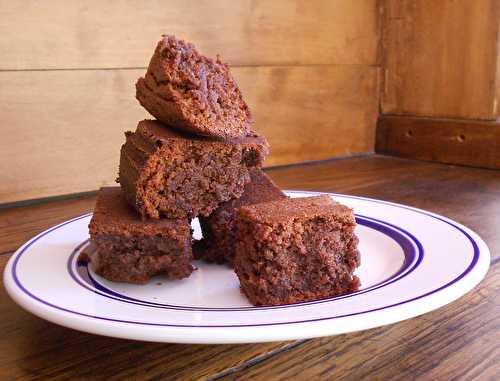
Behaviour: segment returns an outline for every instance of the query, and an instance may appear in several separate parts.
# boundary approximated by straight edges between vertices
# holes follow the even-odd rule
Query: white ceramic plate
[[[357,233],[359,237],[362,264],[356,273],[362,281],[362,289],[352,294],[312,302],[272,307],[252,307],[240,292],[237,278],[230,268],[197,262],[198,269],[190,278],[180,281],[169,281],[157,276],[148,285],[140,286],[109,282],[95,274],[87,266],[77,261],[78,255],[88,242],[88,225],[92,214],[80,216],[45,231],[24,244],[10,259],[4,273],[6,289],[12,298],[25,309],[42,318],[67,327],[96,334],[147,341],[187,343],[241,343],[299,339],[332,335],[371,328],[400,321],[428,312],[455,300],[476,286],[485,275],[489,266],[490,253],[482,239],[469,229],[445,217],[410,207],[366,198],[332,194],[334,199],[354,208],[358,222]],[[291,197],[312,196],[313,192],[288,192]],[[200,237],[199,225],[194,222],[195,236]]]

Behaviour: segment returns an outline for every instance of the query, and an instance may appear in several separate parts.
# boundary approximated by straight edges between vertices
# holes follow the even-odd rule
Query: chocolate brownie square
[[[104,187],[99,191],[93,216],[89,225],[91,241],[96,250],[91,259],[92,265],[95,271],[105,278],[112,281],[142,284],[147,282],[154,275],[163,274],[169,278],[176,279],[188,277],[194,269],[190,263],[192,258],[191,244],[192,240],[190,226],[187,219],[179,219],[175,220],[167,219],[142,221],[132,208],[127,203],[119,187]]]
[[[246,185],[243,193],[240,198],[231,200],[220,205],[209,217],[200,217],[199,221],[202,229],[203,239],[195,243],[194,250],[194,254],[197,259],[202,258],[209,262],[223,263],[226,262],[232,266],[235,251],[234,220],[235,209],[244,206],[285,198],[286,196],[266,174],[261,169],[254,169],[250,171],[250,182]]]
[[[156,121],[146,120],[140,122],[135,133],[130,132],[126,133],[126,143],[122,146],[119,173],[119,182],[128,200],[143,217],[159,218],[161,216],[169,218],[193,218],[199,215],[207,216],[223,202],[242,196],[245,184],[250,180],[249,169],[261,166],[268,152],[267,141],[256,135],[247,136],[243,138],[222,140],[193,136],[169,128]]]
[[[236,210],[235,224],[236,228],[236,253],[234,263],[235,271],[240,281],[242,291],[254,305],[277,305],[308,301],[335,296],[357,290],[360,282],[353,272],[360,263],[360,257],[357,247],[358,240],[354,232],[356,224],[353,212],[350,208],[334,202],[329,196],[320,196],[294,199],[287,198],[275,201],[242,207]]]
[[[201,55],[192,44],[179,40],[172,36],[164,36],[157,45],[144,78],[140,78],[136,85],[136,96],[143,107],[159,120],[173,127],[200,135],[227,138],[245,137],[250,132],[251,114],[236,83],[231,75],[228,65],[220,61],[219,57],[214,60]]]

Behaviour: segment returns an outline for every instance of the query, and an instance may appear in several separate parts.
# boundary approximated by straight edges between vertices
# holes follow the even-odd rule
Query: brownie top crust
[[[250,110],[245,102],[239,89],[230,72],[229,66],[221,61],[219,57],[213,59],[200,54],[192,44],[165,34],[158,43],[150,62],[145,77],[139,79],[137,86],[138,98],[146,109],[153,113],[156,117],[170,123],[173,127],[203,135],[215,137],[242,137],[249,133],[252,120]],[[148,97],[158,97],[162,101],[170,102],[170,107],[175,107],[179,114],[175,117],[170,117],[160,110],[154,110],[151,106],[152,99],[148,101]]]
[[[190,227],[187,219],[153,219],[145,221],[141,220],[137,213],[127,202],[120,188],[121,187],[104,187],[99,190],[93,216],[89,228],[91,235],[104,234],[110,234],[123,235],[132,234],[153,235],[182,236],[190,235]]]
[[[143,217],[192,218],[199,215],[207,216],[223,202],[240,197],[244,190],[244,186],[250,179],[248,171],[254,167],[261,167],[268,153],[268,145],[265,139],[255,134],[241,138],[235,138],[226,140],[196,136],[182,131],[175,130],[157,121],[151,120],[142,120],[138,125],[135,132],[126,132],[126,143],[121,148],[119,175],[119,182],[126,196],[127,201],[137,209]]]
[[[249,219],[264,224],[272,224],[288,222],[295,220],[303,220],[330,215],[334,215],[338,219],[345,224],[356,225],[352,209],[347,207],[332,200],[330,196],[326,195],[321,196],[298,198],[284,198],[279,200],[240,207],[237,211],[240,218]]]
[[[194,248],[196,257],[205,259],[210,262],[215,262],[220,263],[227,262],[232,263],[235,253],[235,228],[234,224],[235,210],[242,206],[271,201],[287,197],[265,173],[260,168],[253,168],[249,171],[250,177],[250,182],[246,184],[243,194],[239,197],[223,203],[213,212],[207,217],[200,216],[200,223],[203,235],[203,239],[197,242]]]
[[[254,204],[266,202],[287,197],[267,175],[259,168],[250,169],[250,182],[245,186],[245,190],[241,197],[236,199],[231,200],[221,205],[215,212],[227,211],[230,211],[239,207]]]
[[[201,145],[203,145],[205,151],[230,146],[240,146],[242,150],[242,160],[249,166],[261,166],[269,152],[269,145],[266,139],[255,133],[249,135],[241,138],[235,138],[224,140],[217,139],[199,136],[173,129],[155,120],[144,120],[139,123],[135,132],[126,132],[127,144],[124,145],[125,149],[125,155],[142,162],[146,160],[147,156],[160,148],[175,144],[190,146],[194,144],[200,144],[200,153],[202,155]],[[120,173],[120,177],[124,174]]]
[[[221,139],[199,136],[173,129],[155,120],[144,120],[139,122],[135,132],[125,132],[127,142],[123,147],[125,155],[139,162],[144,162],[150,154],[163,147],[171,146],[173,143],[185,146],[199,145],[200,153],[229,146],[239,146],[242,150],[242,159],[247,166],[261,166],[269,152],[269,145],[266,139],[256,133],[252,133],[244,137],[221,140]],[[123,174],[121,168],[120,170],[120,178]]]
[[[245,136],[241,137],[224,139],[214,138],[196,135],[191,133],[174,129],[155,120],[142,120],[137,127],[137,132],[156,144],[158,148],[162,143],[168,140],[200,141],[200,142],[215,143],[219,142],[233,144],[260,144],[268,150],[268,145],[267,140],[256,133],[251,131]]]

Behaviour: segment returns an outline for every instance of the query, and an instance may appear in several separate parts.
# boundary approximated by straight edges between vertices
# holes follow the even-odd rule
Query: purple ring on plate
[[[388,278],[366,289],[344,295],[320,299],[314,301],[289,304],[277,306],[253,307],[197,307],[165,304],[152,302],[133,298],[115,291],[108,288],[93,277],[88,268],[87,263],[75,263],[81,250],[89,240],[87,240],[79,244],[72,253],[69,258],[67,266],[68,272],[76,283],[92,292],[108,298],[126,303],[164,309],[195,311],[205,312],[214,311],[251,311],[273,309],[281,309],[323,303],[351,297],[373,291],[388,285],[405,277],[415,270],[424,258],[424,250],[420,242],[411,234],[405,230],[388,223],[372,218],[360,215],[356,215],[356,220],[359,225],[365,226],[380,232],[390,237],[402,248],[404,255],[404,260],[402,265],[399,270]]]
[[[414,208],[389,202],[356,196],[348,196],[334,193],[314,192],[299,192],[303,194],[325,194],[347,198],[366,200],[377,203],[389,205],[409,210],[438,220],[451,226],[463,234],[470,241],[473,251],[473,256],[471,261],[467,267],[463,272],[447,283],[433,290],[424,293],[418,296],[396,303],[368,310],[345,314],[313,319],[291,321],[272,323],[250,324],[230,325],[232,324],[220,325],[190,325],[172,324],[154,323],[114,319],[82,313],[58,306],[44,300],[38,297],[25,288],[18,278],[16,271],[19,260],[24,252],[38,240],[44,236],[61,227],[80,219],[85,218],[91,215],[90,213],[74,218],[51,228],[35,237],[17,252],[11,268],[11,274],[15,284],[24,293],[31,298],[46,306],[75,315],[106,321],[136,325],[168,327],[183,328],[235,328],[286,325],[312,322],[330,320],[359,315],[384,310],[415,301],[436,293],[451,286],[466,276],[475,267],[479,260],[480,252],[478,245],[472,237],[463,229],[459,226],[439,216]]]

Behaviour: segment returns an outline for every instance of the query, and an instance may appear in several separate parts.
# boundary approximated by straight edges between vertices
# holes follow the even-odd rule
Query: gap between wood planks
[[[214,381],[230,375],[236,372],[246,369],[264,361],[273,357],[280,354],[296,348],[311,340],[300,340],[293,343],[288,346],[284,347],[265,353],[239,365],[232,367],[208,377],[205,381]]]
[[[260,64],[231,64],[230,67],[233,68],[258,67],[312,67],[335,66],[371,67],[380,67],[380,64],[342,63],[313,63],[309,64],[271,63],[273,64],[265,63]],[[0,72],[27,72],[31,71],[34,72],[57,71],[102,71],[125,70],[145,70],[148,68],[144,66],[140,66],[136,67],[106,67],[98,68],[100,67],[78,68],[40,68],[18,69],[0,69]]]

